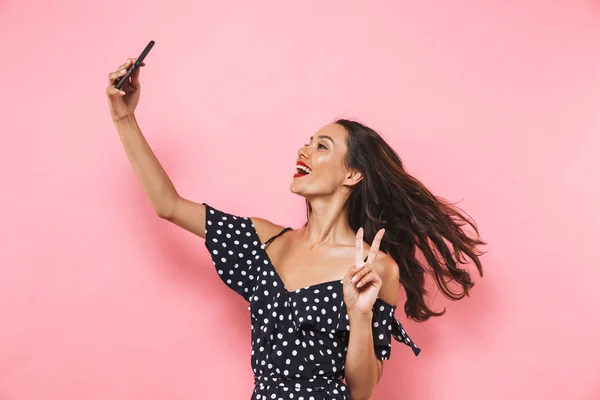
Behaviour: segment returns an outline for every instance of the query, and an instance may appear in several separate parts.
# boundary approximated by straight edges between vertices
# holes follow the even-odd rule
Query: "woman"
[[[107,94],[112,117],[134,171],[158,215],[203,238],[222,281],[249,302],[252,325],[252,365],[255,377],[254,399],[356,400],[369,398],[383,371],[383,361],[390,358],[391,338],[407,344],[417,356],[420,351],[394,316],[400,283],[406,292],[405,314],[418,322],[444,314],[430,309],[425,302],[425,271],[429,270],[444,295],[455,301],[464,297],[473,285],[470,274],[459,266],[469,257],[483,275],[477,247],[485,242],[467,236],[460,227],[467,223],[478,233],[476,226],[456,208],[437,198],[404,170],[400,159],[376,132],[356,122],[342,119],[324,127],[298,151],[297,168],[290,191],[306,198],[308,220],[301,229],[280,226],[262,218],[237,216],[180,197],[143,137],[134,115],[140,94],[139,68],[121,91],[112,85],[136,59],[130,59],[109,75]],[[415,256],[417,248],[423,253],[428,265],[421,264]]]

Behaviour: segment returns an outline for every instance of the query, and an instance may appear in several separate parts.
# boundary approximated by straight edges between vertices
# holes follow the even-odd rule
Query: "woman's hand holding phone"
[[[131,58],[117,68],[116,71],[110,73],[108,77],[109,84],[106,90],[109,102],[110,109],[114,122],[120,121],[129,116],[132,115],[139,101],[140,91],[140,79],[139,81],[140,68],[145,65],[143,61],[153,47],[155,43],[152,39],[146,46],[138,58]]]
[[[113,72],[109,73],[108,78],[108,85],[106,92],[108,98],[110,111],[114,122],[121,120],[133,113],[139,101],[141,88],[139,76],[141,68],[137,68],[131,75],[124,84],[121,89],[117,89],[115,85],[117,80],[127,74],[128,70],[135,62],[136,58],[130,58]],[[139,66],[145,66],[144,62]]]

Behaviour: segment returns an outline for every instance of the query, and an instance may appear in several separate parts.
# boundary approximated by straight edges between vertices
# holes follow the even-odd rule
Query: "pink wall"
[[[357,118],[378,129],[402,156],[409,170],[439,195],[460,203],[476,220],[490,246],[484,260],[487,274],[470,299],[452,305],[445,317],[423,324],[406,324],[424,352],[416,359],[405,346],[396,343],[375,399],[600,399],[599,262],[595,259],[600,235],[600,164],[600,4],[592,1],[437,1],[431,2],[257,1],[223,5],[198,1],[104,2],[61,1],[56,3],[13,0],[0,4],[0,40],[2,77],[0,170],[2,181],[0,240],[0,399],[249,399],[252,383],[249,361],[249,318],[242,299],[219,282],[202,240],[156,217],[137,183],[110,120],[104,92],[107,74],[128,57],[135,57],[151,38],[157,42],[142,73],[143,93],[138,115],[143,130],[182,195],[232,212],[298,227],[304,218],[304,200],[289,193],[297,150],[317,128],[338,116]]]

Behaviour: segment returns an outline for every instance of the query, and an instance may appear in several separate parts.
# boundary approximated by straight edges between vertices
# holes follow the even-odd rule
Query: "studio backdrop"
[[[471,298],[452,304],[432,290],[429,301],[438,309],[448,306],[446,315],[421,324],[406,320],[401,303],[396,313],[423,351],[417,358],[408,347],[396,342],[373,398],[423,400],[600,399],[597,367],[600,362],[599,282],[600,168],[596,152],[600,145],[600,5],[591,1],[295,1],[190,1],[104,2],[11,0],[0,3],[1,98],[0,145],[0,400],[119,399],[249,399],[253,383],[250,361],[250,319],[245,301],[220,282],[203,240],[157,217],[131,169],[110,116],[105,93],[108,73],[139,53],[151,39],[156,42],[141,72],[142,93],[136,116],[146,138],[182,196],[239,215],[265,218],[284,226],[301,227],[306,217],[304,199],[289,192],[298,151],[320,127],[342,117],[359,120],[378,131],[399,154],[408,170],[437,195],[455,203],[475,219],[487,245],[483,279],[476,278]]]

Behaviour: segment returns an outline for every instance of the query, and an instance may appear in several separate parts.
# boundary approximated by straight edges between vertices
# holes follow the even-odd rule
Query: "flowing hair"
[[[399,156],[374,130],[358,122],[345,119],[334,121],[346,129],[348,135],[347,144],[348,150],[344,163],[350,169],[356,169],[362,173],[363,179],[353,188],[348,200],[348,219],[351,227],[355,232],[362,226],[364,230],[364,240],[370,245],[379,229],[386,228],[379,249],[391,256],[399,267],[400,282],[406,293],[404,308],[407,317],[420,322],[428,320],[431,316],[442,316],[446,309],[436,312],[425,303],[425,276],[427,271],[432,275],[439,290],[450,300],[459,300],[468,295],[474,284],[469,273],[459,265],[468,264],[467,257],[474,262],[480,275],[484,276],[479,256],[485,253],[477,250],[477,246],[488,244],[479,238],[479,232],[475,223],[464,211],[440,197],[433,195],[419,180],[407,173]],[[478,237],[470,238],[461,228],[466,225],[471,226]],[[427,265],[423,265],[416,257],[417,247],[425,257]],[[313,209],[307,199],[307,218]],[[451,289],[450,285],[455,286],[455,290]]]

